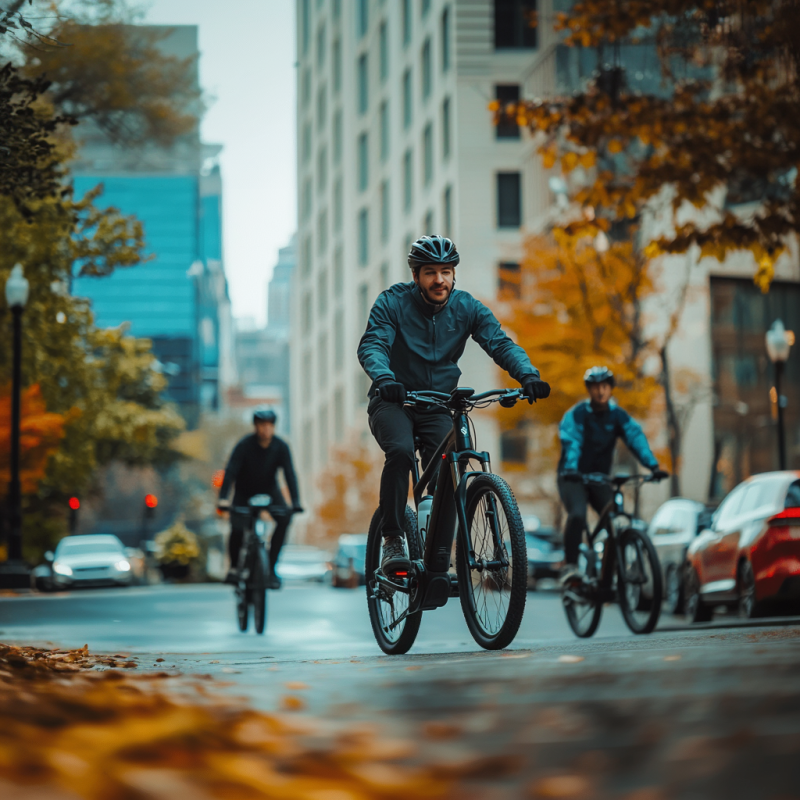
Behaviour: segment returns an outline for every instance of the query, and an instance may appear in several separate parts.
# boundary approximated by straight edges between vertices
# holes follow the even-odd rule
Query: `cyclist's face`
[[[255,424],[256,437],[261,444],[267,445],[272,440],[275,429],[275,424],[267,421],[257,421]]]
[[[599,383],[593,383],[587,384],[587,388],[591,401],[595,404],[600,405],[604,405],[608,403],[613,393],[613,386],[608,382],[603,382]]]
[[[452,290],[455,277],[455,268],[451,265],[431,264],[422,266],[414,276],[415,283],[419,286],[424,297],[431,303],[440,305],[446,302]]]

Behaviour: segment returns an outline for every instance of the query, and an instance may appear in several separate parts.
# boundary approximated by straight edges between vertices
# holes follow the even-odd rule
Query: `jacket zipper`
[[[433,363],[435,364],[437,359],[436,346],[436,336],[435,332],[436,316],[434,313],[432,316],[433,330],[432,329],[433,338]],[[429,379],[429,385],[433,388],[433,377],[431,372]]]

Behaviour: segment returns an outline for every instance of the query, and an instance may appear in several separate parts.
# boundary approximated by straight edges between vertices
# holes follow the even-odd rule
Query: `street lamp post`
[[[5,287],[7,304],[12,313],[13,323],[12,411],[11,424],[10,478],[8,500],[8,560],[0,566],[0,586],[7,588],[24,588],[30,586],[30,572],[22,557],[22,523],[20,469],[21,376],[21,330],[22,314],[28,299],[29,284],[23,273],[22,265],[17,263],[12,270]]]
[[[774,401],[777,407],[779,467],[780,471],[786,469],[786,457],[784,419],[784,408],[786,404],[786,399],[781,392],[782,377],[785,363],[788,359],[791,347],[794,342],[794,333],[786,330],[781,320],[776,320],[766,334],[766,346],[769,357],[775,366],[775,372]]]

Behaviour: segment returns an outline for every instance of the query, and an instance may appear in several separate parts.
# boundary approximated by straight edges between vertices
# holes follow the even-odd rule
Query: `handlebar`
[[[456,388],[451,394],[440,392],[423,390],[415,392],[408,392],[404,405],[417,406],[431,405],[454,410],[465,408],[473,409],[487,407],[493,403],[498,402],[505,407],[513,407],[523,396],[521,389],[502,389],[490,390],[477,395],[473,394],[473,390],[465,388]]]
[[[650,474],[642,474],[610,476],[603,473],[568,473],[561,475],[564,480],[570,482],[581,482],[587,485],[595,484],[612,486],[616,488],[620,488],[625,485],[637,482],[641,484],[653,482],[657,483],[670,476],[666,471],[658,470]]]

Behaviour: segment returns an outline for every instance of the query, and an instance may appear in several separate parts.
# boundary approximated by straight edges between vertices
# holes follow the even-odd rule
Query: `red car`
[[[755,475],[735,488],[720,505],[712,517],[710,527],[694,539],[687,551],[685,570],[685,610],[692,622],[709,621],[716,605],[738,606],[740,615],[753,618],[771,602],[795,600],[800,599],[800,471],[782,471]]]

